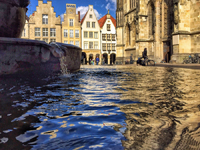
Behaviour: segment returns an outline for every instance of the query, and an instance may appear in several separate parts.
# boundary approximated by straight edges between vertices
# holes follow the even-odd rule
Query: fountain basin
[[[39,74],[47,74],[56,72],[60,72],[63,69],[67,69],[62,71],[66,73],[66,70],[71,71],[76,71],[76,70],[80,69],[81,59],[81,55],[82,49],[78,47],[66,44],[59,43],[57,44],[61,46],[55,46],[56,43],[47,44],[47,43],[43,41],[31,40],[16,38],[6,38],[0,37],[0,75],[12,74],[17,73],[34,71],[34,73]],[[62,67],[65,66],[64,68]]]
[[[0,33],[0,37],[7,37],[20,38],[23,30],[24,28],[25,23],[26,19],[26,13],[27,9],[26,6],[28,5],[28,1],[25,2],[27,3],[23,3],[21,2],[16,0],[10,1],[0,0]],[[25,7],[22,7],[23,6]]]

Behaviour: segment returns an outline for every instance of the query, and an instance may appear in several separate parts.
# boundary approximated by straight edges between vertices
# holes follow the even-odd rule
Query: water
[[[178,149],[200,149],[200,74],[200,70],[174,68],[134,66],[83,66],[80,71],[72,74],[45,77],[37,78],[33,76],[26,78],[0,78],[0,149],[11,149],[56,150],[100,149],[105,150],[141,149],[145,150]]]

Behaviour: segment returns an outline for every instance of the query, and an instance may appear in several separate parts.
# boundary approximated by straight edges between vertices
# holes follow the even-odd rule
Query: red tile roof
[[[82,19],[81,21],[81,25],[82,24],[88,12],[88,10]]]
[[[98,23],[99,21],[100,28],[102,28],[105,23],[107,19],[107,14],[104,16],[100,19],[99,19]],[[116,20],[110,15],[111,20],[113,23],[116,28]]]

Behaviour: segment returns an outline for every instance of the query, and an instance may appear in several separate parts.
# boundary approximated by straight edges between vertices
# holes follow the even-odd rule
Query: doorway
[[[169,41],[165,41],[167,42],[163,42],[163,58],[167,64],[168,62],[169,64],[170,59],[171,61],[171,56],[170,43]]]
[[[112,53],[110,56],[110,65],[115,64],[116,58],[116,54]]]

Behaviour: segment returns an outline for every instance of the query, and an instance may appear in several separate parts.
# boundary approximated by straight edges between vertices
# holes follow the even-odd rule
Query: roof
[[[99,21],[100,28],[102,28],[105,23],[107,19],[107,14],[104,16],[100,19],[99,19],[98,23]],[[110,14],[110,18],[116,28],[116,21]]]
[[[81,25],[82,24],[88,12],[88,10],[82,19],[81,21]]]

